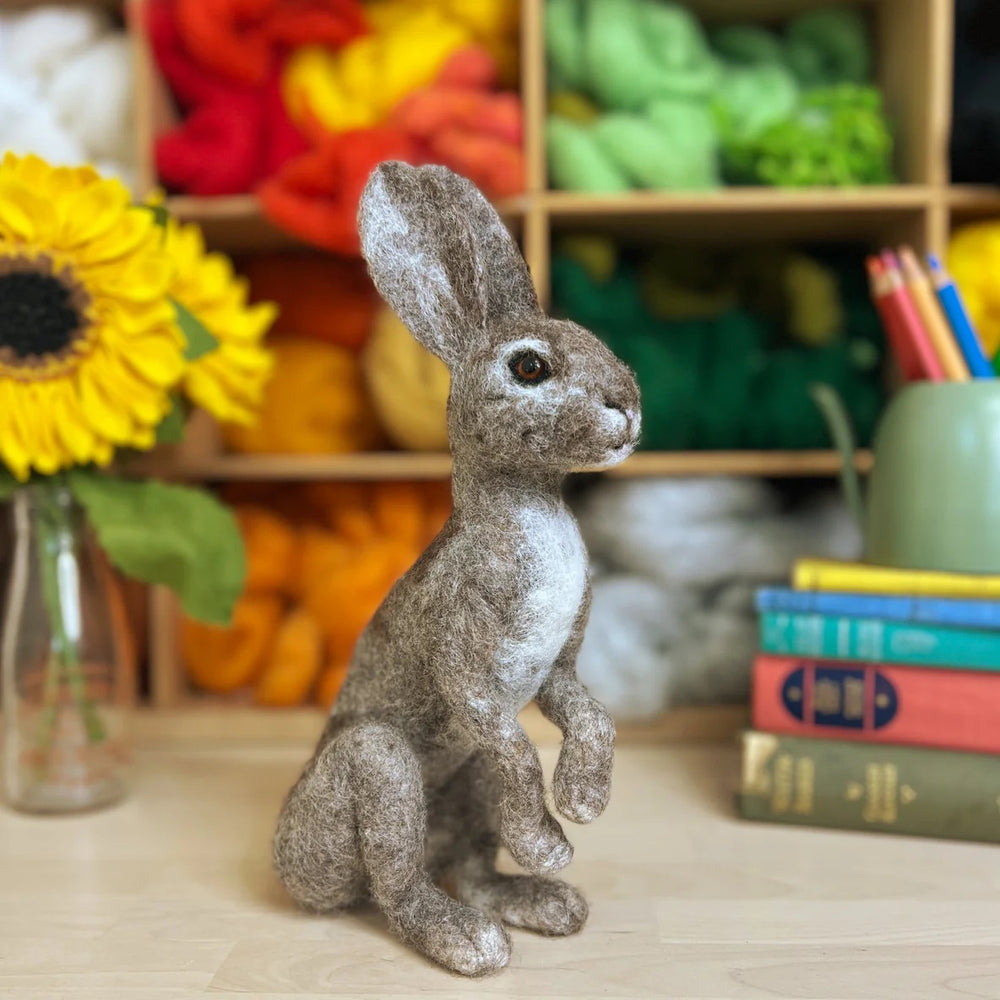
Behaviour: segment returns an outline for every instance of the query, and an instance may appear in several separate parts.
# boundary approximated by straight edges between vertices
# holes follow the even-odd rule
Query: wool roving
[[[283,336],[274,339],[271,348],[275,360],[274,369],[266,387],[258,418],[252,426],[226,424],[221,427],[223,441],[230,450],[247,453],[333,454],[377,449],[385,439],[373,410],[356,352],[306,337]]]
[[[322,628],[315,617],[305,608],[300,606],[288,611],[278,627],[269,653],[254,683],[254,701],[260,705],[275,707],[290,707],[303,703],[316,683],[324,664]]]
[[[113,24],[106,11],[82,5],[44,5],[0,14],[0,152],[34,153],[57,165],[93,164],[101,173],[120,178],[130,189],[135,183],[135,154],[131,117],[133,112],[131,47],[126,35]],[[101,100],[93,100],[94,85],[100,83]]]
[[[307,44],[337,48],[364,34],[368,28],[363,12],[356,0],[255,0],[251,4],[241,0],[175,0],[178,25],[188,51],[205,67],[238,84],[251,87],[265,83],[279,66],[288,51]]]
[[[415,145],[416,162],[443,164],[473,181],[489,198],[498,199],[521,193],[524,188],[523,117],[520,96],[511,92],[497,92],[498,71],[495,62],[484,48],[468,47],[457,51],[449,58],[437,80],[408,94],[393,109],[389,122],[405,133]]]
[[[452,508],[446,484],[434,482],[316,483],[296,485],[232,484],[223,492],[233,507],[244,543],[247,564],[246,581],[239,611],[230,627],[207,626],[184,617],[183,624],[183,658],[188,678],[195,687],[270,706],[288,706],[311,701],[329,709],[346,674],[353,646],[376,609],[395,583],[444,524]],[[260,621],[252,619],[260,609]]]
[[[671,687],[674,680],[674,657],[685,628],[685,620],[693,611],[696,602],[692,591],[669,588],[654,580],[637,574],[612,573],[595,576],[589,627],[581,647],[577,667],[580,678],[594,697],[601,701],[617,719],[653,717],[672,701]]]
[[[182,114],[181,122],[156,136],[155,147],[157,170],[162,181],[172,189],[203,196],[250,192],[254,185],[309,148],[304,137],[290,121],[279,92],[280,72],[276,66],[260,82],[252,85],[235,80],[192,55],[178,20],[178,7],[170,0],[150,0],[142,6],[143,22],[156,63],[167,82]]]
[[[651,717],[675,705],[745,703],[749,696],[751,664],[759,646],[758,620],[753,601],[756,587],[785,583],[795,559],[807,554],[842,559],[858,559],[862,545],[857,526],[840,497],[832,488],[820,488],[797,498],[760,479],[714,478],[599,482],[579,492],[573,505],[596,568],[590,628],[579,653],[580,678],[619,720]]]
[[[254,253],[239,260],[239,269],[249,282],[251,301],[270,301],[278,304],[278,316],[269,332],[270,337],[308,337],[359,352],[369,339],[380,300],[360,259],[310,251],[285,250]]]
[[[452,383],[448,409],[449,444],[453,458],[453,511],[445,526],[392,588],[356,643],[346,678],[312,756],[283,802],[272,847],[276,870],[288,893],[304,907],[330,913],[373,898],[397,935],[432,960],[463,975],[494,974],[508,963],[511,947],[505,923],[557,936],[580,931],[587,916],[587,902],[576,889],[549,876],[570,862],[573,850],[548,805],[539,757],[516,717],[532,698],[564,734],[551,791],[556,810],[574,822],[591,822],[603,812],[609,798],[614,744],[614,722],[576,678],[575,663],[589,608],[588,558],[575,521],[562,496],[563,480],[572,469],[615,466],[634,450],[640,431],[639,392],[632,372],[590,331],[542,314],[527,266],[506,226],[479,189],[447,168],[388,162],[375,169],[362,197],[359,220],[363,254],[380,293],[418,340],[449,367]],[[501,843],[527,874],[500,874],[494,864]]]
[[[687,479],[609,480],[586,492],[574,508],[589,549],[603,565],[620,571],[640,573],[670,585],[714,586],[731,579],[762,581],[786,578],[793,560],[811,548],[831,558],[849,559],[856,556],[859,544],[857,528],[837,494],[823,493],[786,510],[776,489],[762,480],[728,477]]]
[[[1000,350],[1000,286],[997,281],[998,268],[1000,268],[1000,224],[993,219],[960,225],[954,229],[949,240],[946,257],[947,268],[960,289],[963,299],[987,357],[995,358]]]
[[[12,75],[24,80],[46,80],[70,59],[91,46],[112,29],[109,14],[97,6],[70,4],[44,4],[17,10],[5,10],[0,17],[0,64]]]
[[[779,30],[738,23],[714,28],[709,35],[687,7],[662,0],[547,0],[545,6],[548,79],[551,96],[546,135],[551,180],[555,187],[605,192],[641,188],[691,190],[727,183],[783,185],[884,183],[891,175],[892,138],[877,89],[871,84],[871,42],[866,20],[850,7],[802,11]],[[593,112],[580,114],[589,102]]]
[[[418,451],[445,451],[448,445],[447,424],[447,403],[450,387],[450,375],[444,363],[419,343],[391,309],[384,307],[377,314],[370,338],[361,357],[364,376],[378,420],[395,447]]]
[[[777,246],[702,254],[692,247],[650,253],[621,247],[611,274],[594,272],[590,254],[580,258],[563,241],[552,261],[552,311],[594,329],[636,372],[645,397],[643,449],[828,448],[829,432],[807,389],[811,381],[833,384],[846,402],[861,441],[869,442],[885,398],[878,365],[885,345],[877,314],[863,285],[857,282],[859,256],[835,248],[812,248],[804,265],[802,255]]]
[[[407,95],[436,81],[449,59],[461,50],[473,46],[484,47],[499,66],[499,80],[508,88],[516,82],[518,5],[507,0],[478,0],[474,4],[461,0],[379,0],[364,7],[370,30],[339,49],[319,43],[303,46],[293,51],[283,71],[282,90],[291,117],[303,127],[313,120],[333,134],[385,125],[394,107]]]
[[[255,191],[263,211],[273,223],[307,243],[343,255],[359,255],[356,215],[360,193],[374,164],[389,159],[399,159],[411,162],[417,157],[413,142],[401,129],[381,126],[331,134],[303,154],[292,159],[260,183]]]
[[[284,602],[278,594],[263,592],[247,592],[240,596],[235,606],[231,623],[226,626],[208,624],[193,618],[183,617],[179,629],[179,647],[187,678],[199,689],[218,694],[228,694],[250,685],[263,666],[284,613]]]
[[[79,164],[88,160],[82,144],[62,126],[56,117],[54,110],[40,95],[36,86],[0,70],[0,151],[23,155],[34,153],[55,164]]]
[[[805,91],[793,111],[786,119],[774,121],[745,141],[732,132],[733,117],[724,119],[722,135],[724,167],[727,182],[737,184],[761,183],[787,187],[819,185],[836,186],[892,183],[894,179],[892,163],[893,137],[884,114],[881,93],[876,87],[844,83]]]

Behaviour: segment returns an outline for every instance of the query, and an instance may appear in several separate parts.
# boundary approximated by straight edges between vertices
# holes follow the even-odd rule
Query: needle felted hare
[[[397,935],[433,960],[466,976],[495,972],[507,964],[511,947],[504,923],[556,936],[577,932],[586,920],[587,903],[576,889],[549,876],[570,862],[573,850],[546,804],[539,757],[516,717],[532,698],[565,736],[553,780],[554,803],[563,817],[585,824],[601,814],[608,802],[615,735],[612,720],[575,677],[575,661],[588,614],[590,593],[587,555],[574,519],[561,498],[561,483],[572,469],[610,467],[634,451],[640,427],[638,387],[632,373],[591,332],[542,314],[524,260],[496,212],[474,185],[443,167],[385,162],[371,174],[359,212],[362,249],[376,286],[418,340],[447,364],[452,375],[447,419],[453,462],[453,513],[439,535],[388,594],[357,643],[351,668],[311,759],[282,805],[273,844],[275,868],[291,896],[309,910],[332,911],[374,899]],[[499,875],[494,862],[500,843],[529,875]],[[446,877],[454,895],[438,887]]]

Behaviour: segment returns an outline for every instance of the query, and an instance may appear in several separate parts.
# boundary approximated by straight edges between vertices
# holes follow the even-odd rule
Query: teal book
[[[946,627],[849,616],[772,612],[760,615],[761,651],[766,653],[863,662],[987,671],[1000,671],[1000,632]]]

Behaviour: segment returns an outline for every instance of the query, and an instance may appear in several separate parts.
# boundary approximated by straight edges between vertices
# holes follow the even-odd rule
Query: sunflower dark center
[[[0,352],[11,351],[18,359],[56,354],[70,345],[81,325],[81,316],[74,304],[73,291],[58,278],[49,274],[26,271],[17,271],[10,273],[0,273]]]

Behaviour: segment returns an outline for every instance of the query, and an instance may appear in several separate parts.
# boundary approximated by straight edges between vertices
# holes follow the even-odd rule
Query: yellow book
[[[925,570],[914,570],[814,558],[802,558],[795,563],[792,575],[792,586],[795,590],[891,594],[931,597],[952,597],[972,599],[1000,599],[1000,576],[956,573]]]

